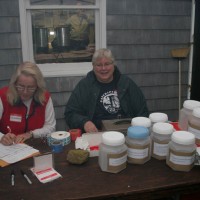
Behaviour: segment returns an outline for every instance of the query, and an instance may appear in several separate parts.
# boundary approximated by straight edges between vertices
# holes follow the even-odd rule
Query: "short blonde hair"
[[[94,54],[93,53],[92,64],[94,65],[96,64],[96,60],[103,58],[107,58],[113,62],[113,64],[115,60],[113,55],[110,49],[103,48],[101,49],[96,50]]]
[[[29,62],[22,62],[18,67],[15,72],[12,76],[9,85],[9,87],[7,95],[8,102],[12,105],[16,104],[20,99],[16,89],[15,85],[20,75],[31,76],[36,80],[37,88],[34,94],[33,95],[34,100],[40,104],[43,105],[45,100],[45,92],[46,88],[45,87],[45,83],[44,78],[39,68],[35,63]]]

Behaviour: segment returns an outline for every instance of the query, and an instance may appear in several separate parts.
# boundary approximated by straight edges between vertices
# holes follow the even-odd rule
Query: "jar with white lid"
[[[179,119],[179,123],[178,123],[181,130],[183,130],[187,131],[188,129],[188,124],[189,116],[193,115],[192,114],[193,109],[197,107],[200,107],[200,103],[199,101],[191,100],[185,100],[183,104],[183,108],[180,110]]]
[[[188,123],[188,131],[194,134],[196,139],[196,142],[197,146],[200,146],[200,107],[196,107],[198,108],[194,108],[192,114],[189,118]]]
[[[114,173],[117,173],[121,171],[126,168],[127,158],[127,147],[125,144],[125,139],[124,135],[120,132],[114,131],[107,131],[109,132],[104,132],[102,135],[102,142],[99,147],[99,157],[98,159],[99,165],[102,171]]]
[[[132,126],[128,128],[127,133],[126,140],[126,144],[128,148],[128,155],[127,159],[128,163],[135,164],[143,164],[148,161],[150,160],[151,156],[150,151],[151,153],[151,145],[150,140],[149,131],[146,127],[140,126]]]
[[[151,125],[151,130],[152,132],[152,128],[155,123],[160,122],[168,122],[168,115],[164,113],[158,112],[154,112],[153,114],[152,112],[149,116],[149,120],[150,119],[152,124]]]
[[[131,124],[133,126],[142,126],[148,128],[150,132],[151,126],[151,120],[149,118],[145,117],[134,117],[133,119],[132,117]]]
[[[152,128],[152,132],[151,136],[152,142],[152,151],[151,156],[159,160],[165,160],[168,152],[169,145],[170,139],[171,141],[171,136],[174,130],[173,125],[172,125],[168,123],[160,122],[158,122],[154,124]]]
[[[194,164],[196,151],[195,138],[194,134],[191,133],[187,131],[175,131],[172,135],[171,140],[169,144],[169,149],[166,160],[166,164],[174,170],[177,171],[189,171],[193,168]]]

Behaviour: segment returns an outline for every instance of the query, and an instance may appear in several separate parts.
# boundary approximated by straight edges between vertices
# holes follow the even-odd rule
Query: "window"
[[[23,60],[26,61],[28,60],[37,63],[45,77],[60,76],[72,76],[85,75],[92,68],[91,59],[95,49],[106,47],[106,0],[19,0],[22,47]]]

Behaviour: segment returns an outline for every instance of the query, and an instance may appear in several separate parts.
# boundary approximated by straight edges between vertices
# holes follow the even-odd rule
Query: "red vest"
[[[21,102],[16,105],[12,106],[8,103],[6,94],[9,87],[5,87],[0,90],[0,96],[3,104],[4,110],[2,117],[0,120],[0,132],[4,133],[4,134],[8,133],[8,129],[7,126],[9,126],[11,130],[11,132],[17,135],[20,134],[36,129],[42,128],[44,124],[45,120],[45,108],[50,96],[49,92],[45,91],[45,102],[43,106],[39,104],[33,100],[32,100],[29,113],[28,112],[28,116],[26,119],[27,107]]]

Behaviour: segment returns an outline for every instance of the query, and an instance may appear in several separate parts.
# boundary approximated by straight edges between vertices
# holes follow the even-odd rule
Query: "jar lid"
[[[152,132],[158,133],[164,135],[172,134],[174,130],[174,129],[173,125],[172,125],[168,123],[162,122],[158,122],[154,124],[152,130],[154,131]]]
[[[149,116],[150,119],[153,123],[158,122],[167,122],[168,120],[168,115],[164,113],[154,112],[156,113],[151,113]]]
[[[107,145],[114,146],[116,146],[121,145],[125,143],[125,139],[124,135],[120,132],[114,131],[107,131],[109,132],[104,132],[102,135],[102,142]]]
[[[189,110],[192,110],[196,107],[200,107],[200,102],[195,100],[185,100],[183,104],[183,107]]]
[[[200,107],[197,107],[193,109],[192,115],[198,118],[200,118]]]
[[[172,135],[171,140],[175,142],[176,143],[184,145],[188,145],[195,144],[195,138],[194,134],[187,131],[175,131]]]
[[[146,127],[140,126],[133,126],[129,127],[127,131],[127,135],[129,138],[138,139],[144,139],[148,137],[149,135],[149,131]]]
[[[149,118],[145,117],[134,117],[136,118],[132,118],[131,123],[132,126],[143,126],[148,128],[151,127],[151,120]]]

